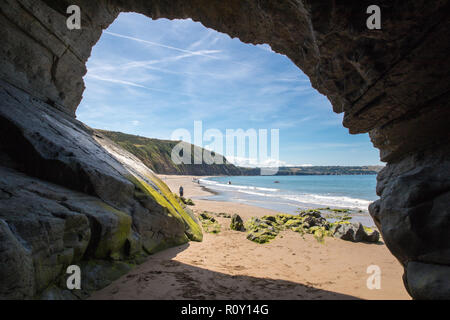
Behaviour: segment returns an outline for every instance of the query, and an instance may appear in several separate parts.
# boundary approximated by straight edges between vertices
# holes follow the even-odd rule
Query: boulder
[[[232,230],[239,231],[245,231],[244,223],[242,219],[239,215],[235,214],[234,213],[231,219],[230,227]]]
[[[365,242],[376,243],[379,241],[380,235],[378,231],[372,228],[364,227],[361,223],[357,223],[341,222],[334,226],[333,231],[333,236],[340,239],[349,241],[358,242]]]
[[[350,241],[357,242],[364,241],[366,237],[366,233],[365,233],[363,225],[360,223],[344,223],[336,226],[334,230],[333,236],[340,239]]]
[[[371,228],[364,227],[364,230],[366,234],[365,237],[364,241],[366,242],[375,243],[379,242],[380,237],[380,233],[376,230]]]

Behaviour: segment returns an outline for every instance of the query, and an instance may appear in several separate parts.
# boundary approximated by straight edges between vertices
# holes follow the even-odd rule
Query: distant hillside
[[[377,174],[384,166],[300,166],[298,167],[280,167],[276,175],[366,175]],[[242,175],[260,175],[260,168],[244,168],[240,167]]]
[[[224,158],[224,164],[182,164],[177,165],[172,161],[171,156],[172,149],[181,141],[162,140],[149,138],[116,132],[101,130],[96,130],[119,145],[123,148],[131,153],[141,160],[144,164],[155,172],[161,174],[196,175],[241,175],[241,170],[237,167],[230,163]],[[190,144],[191,150],[191,163],[193,163],[194,152],[203,152],[204,148],[194,148],[194,145]]]
[[[162,140],[149,138],[117,132],[101,130],[96,130],[139,158],[144,164],[155,172],[161,174],[198,175],[227,175],[231,176],[244,175],[260,175],[260,169],[256,168],[238,167],[230,163],[224,158],[224,164],[184,164],[177,165],[172,161],[171,156],[172,150],[180,141]],[[359,175],[376,174],[384,167],[380,166],[302,166],[300,167],[280,167],[277,175]],[[193,158],[194,152],[203,152],[204,148],[198,148],[194,149],[194,145],[188,144],[191,148],[191,162],[193,163]]]

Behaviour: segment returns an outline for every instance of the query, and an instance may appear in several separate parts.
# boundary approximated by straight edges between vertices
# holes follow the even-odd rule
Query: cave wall
[[[368,208],[388,247],[405,268],[405,287],[414,298],[449,298],[450,258],[450,214],[449,210],[450,184],[449,178],[450,166],[448,125],[450,118],[449,104],[450,68],[448,35],[450,31],[449,2],[444,0],[430,1],[377,1],[382,13],[382,30],[370,30],[366,29],[366,9],[373,1],[291,0],[282,1],[260,0],[172,0],[132,0],[68,1],[45,0],[4,0],[0,7],[0,32],[3,42],[0,51],[0,72],[5,96],[14,97],[21,92],[46,105],[44,113],[55,108],[59,116],[44,119],[49,123],[62,119],[74,123],[73,118],[84,89],[83,76],[86,72],[85,65],[93,46],[99,39],[102,31],[122,12],[138,12],[153,18],[190,18],[216,30],[252,44],[268,43],[276,52],[286,55],[309,76],[312,86],[329,98],[336,113],[344,112],[343,124],[352,133],[368,132],[375,147],[380,150],[380,158],[388,164],[378,177],[377,194],[381,197]],[[101,196],[90,182],[69,183],[50,174],[45,174],[39,178],[97,197]],[[82,14],[82,30],[68,30],[66,26],[66,7],[71,4],[79,4]],[[10,113],[19,112],[21,102],[17,99],[6,106],[2,100],[3,117],[20,130],[32,130],[33,123],[25,123],[21,126],[11,120]],[[44,171],[27,164],[26,174],[35,176]],[[26,138],[26,142],[34,146],[40,141]],[[49,144],[47,152],[54,151],[55,146]],[[23,110],[30,118],[34,117],[30,111]]]

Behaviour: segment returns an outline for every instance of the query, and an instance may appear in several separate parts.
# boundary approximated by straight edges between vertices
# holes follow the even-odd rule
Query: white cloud
[[[289,166],[289,164],[284,161],[282,161],[278,159],[271,158],[267,158],[262,161],[260,159],[254,158],[241,157],[235,156],[231,156],[227,155],[226,158],[227,160],[235,165],[239,166],[256,168],[257,167],[276,167]]]
[[[161,92],[169,94],[177,94],[181,95],[190,96],[189,92],[188,94],[183,92],[166,90],[152,87],[145,86],[140,84],[129,81],[118,79],[112,78],[108,78],[89,73],[86,77],[87,78],[108,82],[120,84],[128,86],[137,87],[144,89]]]

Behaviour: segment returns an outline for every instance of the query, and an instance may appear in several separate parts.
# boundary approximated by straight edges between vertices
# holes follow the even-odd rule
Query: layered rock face
[[[28,94],[0,80],[0,134],[0,298],[66,298],[85,297],[93,290],[101,288],[125,272],[148,255],[165,248],[185,243],[191,240],[201,241],[202,235],[198,222],[191,212],[177,201],[165,184],[161,181],[139,160],[129,153],[68,115],[32,97]],[[64,291],[66,267],[73,264],[81,266],[82,274],[82,290]]]
[[[369,30],[366,26],[367,8],[373,1],[294,0],[288,1],[254,0],[184,0],[164,1],[124,0],[70,1],[80,6],[82,14],[82,30],[66,29],[66,2],[54,0],[4,0],[0,8],[0,31],[2,42],[0,50],[1,101],[0,110],[3,134],[1,138],[2,173],[0,231],[0,261],[8,261],[11,267],[1,269],[0,295],[26,297],[41,291],[49,278],[71,259],[75,261],[80,256],[117,258],[133,248],[133,238],[147,239],[143,230],[159,231],[164,239],[178,239],[196,232],[182,230],[185,219],[164,213],[163,206],[147,199],[159,199],[153,192],[161,187],[137,160],[98,137],[73,118],[84,89],[85,64],[102,31],[122,12],[140,12],[151,18],[189,18],[248,43],[268,43],[274,51],[285,54],[310,77],[313,87],[328,97],[335,112],[344,112],[344,125],[352,133],[368,132],[383,161],[387,162],[386,168],[379,174],[377,192],[380,197],[369,209],[388,247],[405,268],[405,287],[414,298],[450,298],[450,208],[450,155],[448,125],[450,121],[449,94],[450,81],[449,1],[401,1],[381,0],[376,3],[381,9],[382,30]],[[118,243],[107,249],[100,244],[112,234],[120,234]],[[12,293],[13,279],[20,273],[21,294]],[[103,231],[100,216],[109,221],[110,227]],[[131,229],[126,238],[121,231]],[[87,247],[84,242],[90,231]],[[66,220],[73,215],[82,217]]]

